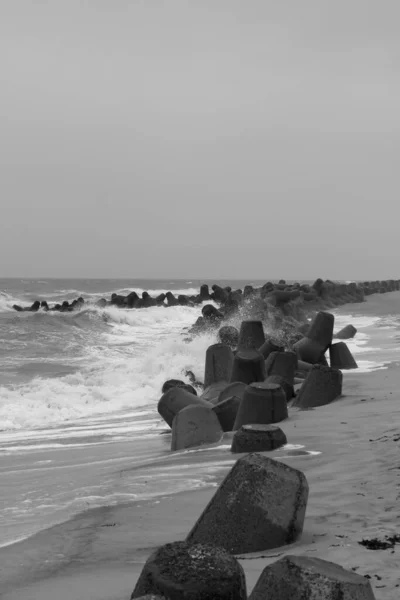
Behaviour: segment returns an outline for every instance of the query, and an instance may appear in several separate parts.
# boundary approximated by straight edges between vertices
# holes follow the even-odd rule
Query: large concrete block
[[[204,383],[204,387],[206,388],[212,384],[221,381],[229,381],[231,376],[234,356],[230,347],[225,344],[220,343],[209,346],[206,352]]]
[[[302,534],[308,496],[308,483],[303,473],[280,462],[270,459],[263,455],[255,453],[246,455],[237,461],[222,483],[187,537],[188,543],[206,543],[221,547],[235,554],[254,552],[278,547],[295,542]]]
[[[293,385],[289,384],[285,378],[279,375],[269,375],[264,382],[268,383],[280,385],[283,390],[285,394],[286,400],[288,402],[293,398],[294,394],[294,386],[295,380],[293,377]]]
[[[259,381],[264,381],[265,377],[265,362],[262,354],[255,350],[238,350],[235,355],[234,360],[231,377],[231,382],[242,382],[248,384]]]
[[[315,365],[309,373],[293,402],[293,406],[303,408],[316,407],[328,404],[340,396],[342,392],[342,386],[343,376],[340,370],[320,365]]]
[[[238,345],[239,333],[235,327],[231,326],[223,326],[218,330],[218,335],[220,342],[234,348]]]
[[[265,360],[267,359],[269,355],[273,352],[282,352],[284,351],[284,347],[280,346],[275,343],[270,339],[267,339],[263,345],[258,349],[261,354],[262,354]]]
[[[263,382],[258,382],[248,386],[245,391],[238,410],[234,426],[235,431],[243,425],[252,424],[269,424],[282,421],[288,417],[287,403],[285,394],[281,386],[275,383]]]
[[[185,542],[174,542],[161,547],[151,554],[145,564],[130,599],[136,599],[146,594],[160,594],[171,600],[236,600],[246,600],[247,596],[245,577],[243,569],[238,560],[222,548],[215,547],[215,545],[189,544]]]
[[[173,387],[163,394],[158,403],[158,407],[157,408],[159,413],[169,426],[172,427],[172,423],[175,416],[184,408],[191,405],[202,406],[212,408],[212,404],[180,387]]]
[[[245,453],[271,451],[287,444],[287,439],[285,434],[278,426],[258,424],[256,425],[245,425],[235,432],[232,442],[231,449],[232,453]]]
[[[236,420],[237,412],[241,402],[241,399],[235,396],[231,396],[217,403],[212,409],[218,418],[221,427],[224,432],[228,432],[233,431],[235,420]]]
[[[202,406],[188,406],[180,411],[174,418],[172,426],[172,431],[171,450],[173,451],[209,444],[217,443],[223,438],[223,432],[217,416],[210,408]]]
[[[284,378],[290,385],[294,385],[294,377],[298,364],[298,359],[295,352],[272,352],[268,357],[265,363],[266,375],[278,375]]]
[[[311,324],[307,333],[307,337],[312,340],[316,342],[322,346],[325,352],[328,348],[332,342],[334,323],[334,315],[327,312],[321,311],[316,314]]]
[[[229,385],[227,381],[221,381],[214,383],[207,387],[202,393],[200,397],[201,399],[205,400],[213,405],[220,401],[220,396]],[[233,394],[229,394],[228,397],[231,395]]]
[[[319,343],[307,337],[303,337],[293,345],[293,350],[297,355],[299,360],[312,364],[317,364],[323,359],[325,351],[324,347]]]
[[[337,342],[339,343],[332,344],[329,349],[330,361],[330,367],[338,369],[354,369],[359,368],[354,358],[345,342]]]
[[[313,557],[289,555],[267,566],[263,571],[248,600],[375,600],[369,580],[363,576],[347,570],[337,564]]]
[[[220,393],[218,400],[218,402],[221,402],[227,398],[234,396],[238,397],[241,401],[245,390],[248,384],[241,382],[232,382],[225,387]]]
[[[357,332],[357,330],[353,325],[349,324],[343,328],[332,337],[343,340],[354,338]]]
[[[264,344],[265,340],[265,336],[263,328],[262,322],[258,320],[247,320],[242,322],[239,334],[238,348],[241,350],[248,350],[253,349],[255,350],[259,348]]]

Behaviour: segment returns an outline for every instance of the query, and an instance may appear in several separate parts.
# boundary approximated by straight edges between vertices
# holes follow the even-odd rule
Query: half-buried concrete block
[[[342,394],[342,386],[343,376],[340,370],[320,365],[315,365],[309,373],[293,402],[293,406],[304,408],[316,407],[328,404],[337,398]]]
[[[300,537],[302,533],[308,495],[308,483],[303,473],[284,464],[257,453],[246,455],[237,461],[222,483],[187,537],[188,543],[204,543],[222,547],[235,554],[261,551],[292,543]]]
[[[263,328],[262,322],[258,320],[247,320],[242,322],[239,334],[238,349],[243,350],[258,349],[264,344],[265,340],[265,336]]]
[[[345,569],[337,564],[313,557],[288,555],[283,558],[267,566],[263,571],[250,596],[249,600],[337,600],[375,600],[369,580],[365,577]]]
[[[174,418],[172,426],[172,431],[171,450],[175,451],[207,444],[211,444],[219,442],[223,436],[223,432],[217,416],[210,408],[203,406],[188,406],[180,411]]]
[[[233,431],[234,425],[236,418],[238,409],[240,405],[241,399],[235,396],[231,396],[219,402],[214,406],[212,410],[217,416],[222,429],[224,432],[228,432]]]
[[[354,358],[345,342],[337,342],[339,343],[332,344],[329,349],[330,361],[330,367],[338,369],[354,369],[359,368]]]
[[[131,600],[139,598],[145,594],[159,594],[170,600],[232,600],[246,600],[247,596],[245,576],[243,569],[237,559],[222,548],[215,547],[215,545],[191,544],[184,542],[174,542],[160,547],[149,557],[144,566],[131,597]]]
[[[255,350],[238,350],[235,355],[230,382],[242,382],[248,384],[259,381],[264,381],[265,377],[265,362],[262,354]]]
[[[169,426],[172,427],[172,423],[175,416],[184,408],[191,405],[209,407],[207,408],[212,408],[212,404],[180,387],[173,387],[163,394],[158,403],[157,409],[159,413]]]
[[[258,424],[252,425],[243,425],[239,430],[235,432],[232,442],[231,449],[232,453],[245,453],[271,451],[287,444],[287,439],[285,434],[278,426]]]
[[[212,384],[221,381],[230,381],[234,356],[231,349],[228,345],[221,343],[210,345],[206,351],[204,384],[205,389]]]
[[[263,382],[258,382],[248,386],[245,391],[239,407],[234,426],[235,431],[244,425],[251,424],[268,424],[280,422],[288,417],[286,396],[281,386],[275,383]]]

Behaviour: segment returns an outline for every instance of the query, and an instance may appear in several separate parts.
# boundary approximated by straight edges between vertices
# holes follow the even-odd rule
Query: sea
[[[198,336],[188,341],[187,330],[201,313],[201,307],[156,307],[130,310],[109,306],[100,309],[95,303],[101,298],[109,299],[112,293],[124,294],[147,291],[153,296],[169,291],[175,294],[197,294],[202,283],[226,285],[243,288],[245,284],[262,285],[265,281],[150,280],[76,279],[0,279],[0,546],[7,546],[90,508],[134,501],[159,501],[162,496],[216,484],[218,474],[235,462],[229,452],[229,440],[210,452],[207,448],[171,454],[169,430],[156,411],[164,380],[177,377],[189,382],[186,371],[191,370],[199,380],[203,379],[205,351],[216,340],[212,334]],[[384,368],[397,357],[389,340],[398,335],[399,315],[366,315],[349,305],[336,318],[336,331],[350,322],[358,329],[357,337],[347,342],[362,372]],[[13,304],[28,306],[36,300],[46,300],[50,305],[79,297],[86,299],[83,309],[70,313],[51,312],[19,313],[12,308]]]

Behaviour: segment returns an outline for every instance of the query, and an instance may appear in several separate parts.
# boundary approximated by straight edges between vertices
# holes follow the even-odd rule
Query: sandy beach
[[[303,471],[309,483],[310,493],[302,538],[291,546],[238,557],[245,570],[249,594],[266,565],[288,553],[307,554],[335,562],[370,578],[377,600],[396,600],[399,596],[398,561],[399,545],[383,550],[371,550],[360,544],[363,538],[383,538],[399,533],[400,465],[399,459],[400,437],[398,426],[400,411],[398,385],[400,362],[397,358],[397,320],[388,335],[385,318],[397,315],[400,292],[374,296],[364,303],[341,307],[335,311],[337,318],[350,314],[359,319],[375,314],[382,317],[371,333],[372,350],[366,354],[381,368],[367,372],[362,369],[344,373],[343,396],[330,405],[304,411],[289,407],[289,418],[280,424],[290,444],[267,455]],[[65,468],[47,472],[47,480],[35,479],[35,470],[31,471],[31,485],[45,484],[50,487],[52,474],[63,472],[64,483],[78,470],[83,477],[84,456],[90,456],[91,479],[102,478],[105,458],[110,455],[120,479],[120,492],[126,490],[131,477],[137,477],[137,472],[152,485],[156,484],[155,478],[167,481],[171,477],[198,479],[202,482],[198,489],[173,493],[171,489],[150,499],[90,509],[19,542],[0,548],[0,597],[4,600],[78,600],[89,597],[94,600],[119,600],[129,598],[144,563],[154,548],[171,541],[183,540],[214,493],[217,485],[240,456],[230,454],[231,433],[217,446],[175,453],[169,453],[170,434],[160,431],[142,442],[148,458],[141,464],[134,464],[134,457],[128,441],[104,446],[92,446],[89,454],[80,456],[81,451],[65,448],[61,454]],[[45,461],[48,451],[44,449],[40,457]],[[213,475],[203,478],[209,466]],[[153,455],[146,447],[154,443]]]
[[[399,596],[398,565],[399,548],[370,551],[358,543],[364,538],[384,537],[399,532],[400,465],[399,458],[400,437],[398,427],[400,412],[398,389],[399,365],[395,364],[388,369],[364,374],[345,374],[344,397],[330,405],[309,411],[291,410],[289,420],[281,424],[290,442],[320,453],[314,455],[284,454],[278,459],[304,471],[311,487],[303,538],[294,545],[269,552],[239,557],[245,570],[250,593],[263,567],[287,553],[310,554],[336,562],[370,578],[377,600],[396,600]],[[170,541],[183,539],[214,492],[214,487],[185,493],[155,501],[101,508],[85,512],[68,522],[44,531],[29,539],[0,550],[0,580],[3,600],[65,600],[79,600],[86,597],[96,600],[118,600],[129,597],[146,558],[155,547]],[[189,460],[196,461],[195,452]],[[269,455],[280,456],[277,451]]]

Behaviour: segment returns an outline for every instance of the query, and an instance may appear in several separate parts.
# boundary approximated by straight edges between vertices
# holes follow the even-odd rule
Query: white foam
[[[97,312],[106,316],[111,327],[103,334],[102,342],[87,348],[85,363],[79,371],[59,378],[37,378],[24,385],[13,387],[0,386],[0,423],[4,430],[21,430],[58,425],[62,423],[79,423],[80,419],[99,418],[124,411],[136,410],[140,407],[155,407],[164,381],[170,378],[186,379],[183,373],[186,368],[193,371],[200,380],[203,376],[205,352],[208,345],[216,341],[213,336],[199,336],[190,343],[186,343],[181,333],[184,327],[192,325],[200,313],[200,307],[176,307],[167,308],[156,307],[140,310],[123,310],[112,307]]]

